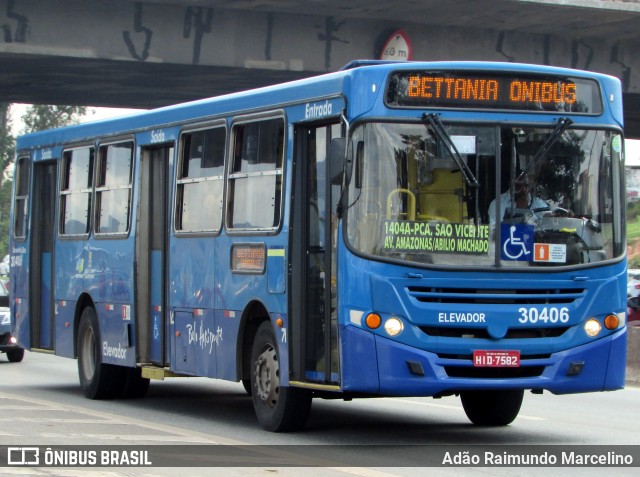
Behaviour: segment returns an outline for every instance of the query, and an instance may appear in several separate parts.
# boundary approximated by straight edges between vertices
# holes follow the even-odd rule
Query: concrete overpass
[[[94,0],[0,0],[0,102],[13,102],[149,108],[275,83],[335,70],[354,59],[380,58],[386,39],[400,28],[409,43],[413,60],[442,60],[447,59],[527,62],[579,68],[607,73],[621,78],[623,83],[627,137],[640,137],[640,2],[635,0],[343,0]]]

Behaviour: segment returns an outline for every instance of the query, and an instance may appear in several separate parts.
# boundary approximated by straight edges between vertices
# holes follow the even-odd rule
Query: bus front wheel
[[[524,390],[504,390],[502,391],[472,391],[462,392],[460,396],[463,408],[467,416],[473,424],[484,426],[504,426],[510,424],[518,415],[523,400]]]
[[[117,397],[123,390],[125,375],[125,368],[118,366],[103,363],[100,345],[100,332],[96,314],[94,308],[87,307],[82,312],[78,329],[77,338],[78,372],[81,387],[85,396],[90,399],[106,399]]]
[[[303,428],[309,416],[312,396],[309,391],[288,387],[280,386],[280,375],[278,349],[271,323],[267,321],[261,324],[256,332],[251,355],[251,394],[256,415],[263,428],[273,432],[293,431]]]

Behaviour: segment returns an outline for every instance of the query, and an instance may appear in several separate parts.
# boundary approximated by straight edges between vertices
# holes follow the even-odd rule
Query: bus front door
[[[296,130],[296,153],[299,159],[297,163],[293,234],[292,243],[292,309],[294,319],[300,316],[300,323],[292,323],[295,344],[292,350],[294,376],[298,381],[330,385],[339,385],[338,337],[336,315],[336,263],[335,242],[337,234],[335,230],[335,211],[339,194],[339,187],[330,185],[327,165],[328,153],[332,137],[340,137],[341,125],[328,123],[310,126],[306,125]]]
[[[151,147],[143,147],[141,151],[140,172],[140,199],[136,234],[137,328],[137,358],[139,362],[150,362],[159,366],[168,365],[168,346],[166,292],[166,256],[168,221],[168,201],[167,176],[168,166],[175,147],[171,144]]]
[[[54,278],[54,235],[57,170],[55,162],[37,162],[34,166],[34,190],[31,241],[30,284],[30,314],[32,318],[30,322],[30,340],[31,348],[52,350],[54,346]]]

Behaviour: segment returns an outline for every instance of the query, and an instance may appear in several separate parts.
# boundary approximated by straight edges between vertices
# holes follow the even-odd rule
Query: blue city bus
[[[337,72],[280,85],[162,108],[124,117],[29,134],[17,139],[11,231],[11,309],[20,346],[78,360],[80,387],[90,399],[142,397],[151,380],[175,376],[198,376],[241,382],[251,396],[259,423],[270,432],[300,429],[306,424],[312,399],[387,396],[459,396],[469,420],[478,425],[506,426],[517,417],[525,390],[561,394],[619,389],[624,386],[626,349],[626,284],[622,91],[619,80],[606,75],[555,67],[489,62],[392,62],[358,61]]]

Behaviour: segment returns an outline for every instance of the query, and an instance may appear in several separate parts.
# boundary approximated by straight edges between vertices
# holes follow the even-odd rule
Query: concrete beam
[[[152,107],[275,83],[335,70],[354,59],[377,57],[388,34],[401,27],[410,39],[414,60],[481,60],[523,62],[573,67],[612,74],[622,79],[627,107],[627,131],[640,138],[640,123],[636,96],[640,96],[640,28],[640,7],[622,2],[575,0],[552,4],[546,1],[504,0],[448,1],[445,8],[440,0],[337,1],[301,2],[282,0],[198,0],[111,0],[87,1],[0,0],[0,25],[5,36],[0,40],[0,101],[58,103],[138,107]]]

